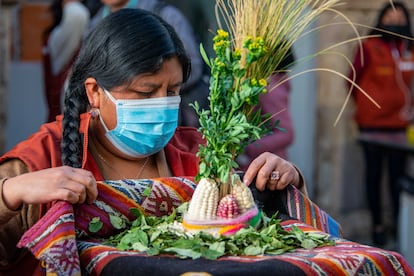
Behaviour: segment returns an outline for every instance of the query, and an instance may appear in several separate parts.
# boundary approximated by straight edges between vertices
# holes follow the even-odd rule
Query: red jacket
[[[28,167],[30,171],[35,171],[52,167],[62,166],[60,145],[62,137],[62,116],[58,116],[57,121],[42,125],[39,130],[24,141],[18,144],[7,153],[0,157],[0,163],[7,161],[9,159],[17,158],[23,161]],[[168,164],[174,176],[195,176],[198,171],[198,159],[196,156],[199,144],[205,143],[201,135],[195,128],[187,127],[178,127],[173,137],[164,149]],[[97,180],[104,180],[94,159],[88,150],[88,129],[91,116],[88,112],[81,115],[80,131],[83,135],[83,149],[82,168],[91,171]],[[41,269],[37,268],[39,264],[31,254],[26,254],[21,262],[19,262],[19,267],[12,267],[11,270],[16,275],[26,275],[34,271],[35,275],[39,275]],[[45,214],[51,204],[46,204],[41,207],[40,217]],[[0,275],[14,275],[9,273],[4,274],[0,270]]]
[[[370,38],[363,41],[363,52],[357,51],[353,65],[355,69],[356,83],[378,103],[381,108],[376,107],[367,97],[356,88],[353,91],[356,107],[355,119],[359,127],[366,128],[404,128],[408,125],[409,117],[402,115],[404,108],[411,109],[412,103],[410,92],[412,79],[414,72],[414,49],[403,51],[402,42],[393,47],[391,43],[379,38]],[[364,60],[361,63],[361,54]]]

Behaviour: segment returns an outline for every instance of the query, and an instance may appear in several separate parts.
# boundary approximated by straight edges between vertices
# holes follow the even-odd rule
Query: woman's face
[[[112,88],[109,92],[116,99],[143,99],[173,96],[179,95],[183,80],[183,76],[182,67],[177,58],[172,58],[164,61],[159,71],[155,73],[141,74],[137,76],[130,85],[124,85]],[[100,115],[108,129],[111,130],[116,127],[117,121],[116,106],[107,95],[102,87],[100,87],[95,78],[89,78],[85,80],[85,87],[90,105],[93,109],[99,109]],[[94,129],[95,136],[105,147],[118,154],[123,155],[105,138],[105,130],[99,119],[91,121],[91,125]]]
[[[159,71],[155,73],[142,74],[137,76],[130,85],[126,86],[126,85],[113,88],[109,91],[115,99],[142,99],[162,97],[173,96],[179,95],[183,80],[183,76],[182,67],[177,58],[172,58],[164,61]],[[114,103],[107,97],[102,88],[99,88],[102,90],[100,94],[100,112],[103,119],[109,130],[110,129],[114,129],[116,125],[116,108]]]
[[[392,8],[385,12],[383,17],[382,18],[382,25],[391,25],[404,26],[407,24],[407,20],[404,13],[402,9],[397,7],[396,9],[392,9]]]

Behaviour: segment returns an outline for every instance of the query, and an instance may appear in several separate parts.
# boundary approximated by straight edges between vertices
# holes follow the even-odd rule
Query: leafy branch
[[[206,145],[201,145],[198,154],[200,161],[199,172],[195,179],[207,178],[216,179],[223,183],[227,183],[229,179],[231,170],[239,166],[234,160],[240,154],[248,143],[262,137],[270,128],[267,124],[269,117],[260,113],[260,109],[255,108],[259,101],[259,94],[266,92],[266,79],[247,78],[246,74],[250,67],[266,53],[267,49],[262,38],[246,38],[243,47],[246,53],[245,59],[242,59],[242,51],[238,49],[232,49],[228,33],[219,29],[213,40],[216,57],[209,59],[201,46],[200,50],[204,60],[211,70],[209,102],[210,100],[210,110],[201,110],[196,102],[193,106],[200,118],[200,130],[207,141]]]

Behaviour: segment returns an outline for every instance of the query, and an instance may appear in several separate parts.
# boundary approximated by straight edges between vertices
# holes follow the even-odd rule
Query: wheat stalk
[[[339,4],[339,0],[236,0],[217,0],[216,13],[216,17],[220,28],[228,30],[232,39],[234,47],[239,49],[243,49],[243,42],[246,37],[262,37],[266,43],[268,51],[265,57],[261,59],[251,68],[246,77],[266,78],[272,74],[293,44],[314,21],[324,12],[334,10]],[[224,22],[219,21],[221,17]]]

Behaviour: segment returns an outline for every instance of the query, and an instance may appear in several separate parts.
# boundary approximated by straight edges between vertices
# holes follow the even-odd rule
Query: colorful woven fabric
[[[177,207],[183,202],[187,201],[191,198],[195,185],[191,178],[184,178],[173,177],[153,179],[109,181],[98,182],[99,195],[93,205],[83,204],[73,206],[66,202],[56,202],[45,216],[24,234],[19,243],[18,247],[27,247],[37,259],[44,261],[47,273],[56,273],[60,275],[80,275],[80,268],[78,250],[76,244],[76,238],[81,239],[86,237],[107,238],[117,233],[110,221],[110,215],[121,216],[131,221],[135,218],[129,208],[138,208],[148,214],[159,216],[169,214],[173,207]],[[91,220],[97,216],[104,225],[97,233],[90,232],[88,228]],[[145,197],[146,190],[151,192]]]
[[[321,209],[307,197],[302,194],[299,190],[292,186],[288,186],[287,199],[287,211],[290,216],[297,219],[322,231],[336,237],[342,237],[342,230],[340,224],[334,220],[331,216]]]
[[[28,247],[37,259],[44,261],[46,267],[46,271],[55,273],[57,275],[81,275],[79,259],[75,235],[75,223],[73,206],[66,202],[58,202],[50,208],[46,215],[24,234],[18,245],[20,247]]]
[[[172,177],[147,180],[131,180],[98,182],[99,196],[94,204],[73,206],[65,202],[57,202],[35,226],[25,233],[18,246],[27,247],[38,259],[46,263],[47,272],[59,275],[78,275],[82,274],[93,275],[118,275],[122,273],[147,275],[178,275],[196,269],[214,274],[218,272],[223,275],[227,273],[241,275],[292,274],[299,275],[413,275],[414,271],[400,254],[352,242],[332,236],[337,241],[337,245],[305,250],[301,250],[276,256],[240,257],[224,257],[214,261],[202,259],[194,260],[184,260],[170,256],[150,256],[134,251],[120,251],[113,247],[103,245],[99,240],[117,233],[110,222],[110,215],[115,214],[132,220],[134,218],[128,210],[133,207],[139,208],[148,214],[161,215],[168,214],[173,208],[190,199],[195,186],[194,182],[190,179]],[[290,187],[285,194],[288,216],[304,220],[289,220],[282,223],[288,229],[294,225],[305,231],[339,233],[339,225],[296,189]],[[98,216],[103,223],[102,229],[96,233],[91,233],[88,228],[89,221]]]

